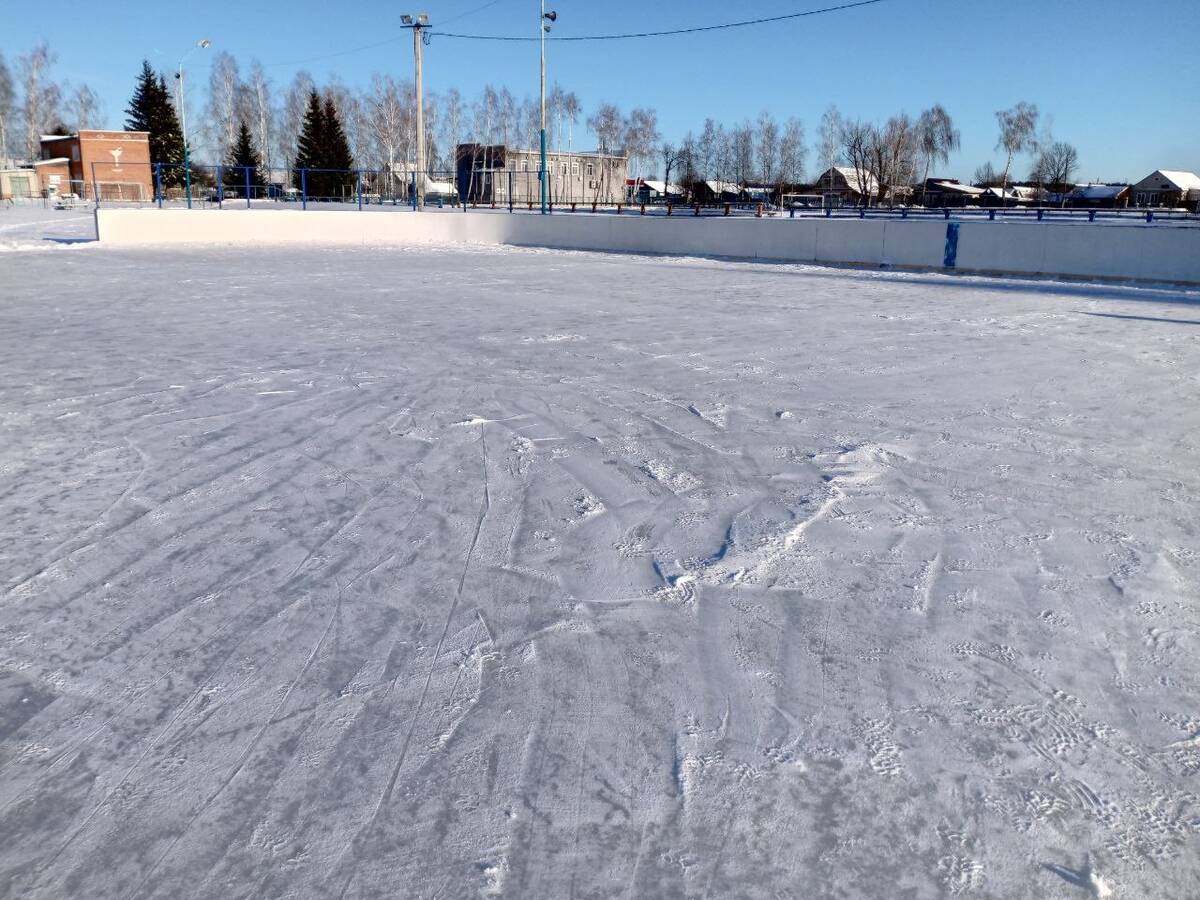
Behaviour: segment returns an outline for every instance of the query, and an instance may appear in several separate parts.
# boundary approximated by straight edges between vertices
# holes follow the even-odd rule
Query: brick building
[[[150,200],[154,195],[153,174],[147,132],[82,130],[77,133],[63,136],[51,135],[41,137],[41,159],[34,164],[40,175],[43,196],[70,192],[91,200],[98,191],[101,200]]]

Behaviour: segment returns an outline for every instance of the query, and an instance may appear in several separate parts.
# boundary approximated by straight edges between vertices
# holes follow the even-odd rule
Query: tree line
[[[202,106],[189,139],[194,156],[205,162],[253,167],[256,184],[264,170],[283,168],[370,169],[394,174],[406,171],[416,157],[415,88],[411,81],[377,73],[365,88],[355,89],[336,79],[319,86],[308,71],[297,72],[286,85],[277,86],[257,60],[245,72],[232,54],[219,51],[213,58]],[[600,102],[586,118],[578,95],[555,84],[547,96],[549,145],[556,150],[574,149],[581,124],[594,139],[599,152],[628,156],[630,176],[686,183],[711,180],[740,186],[804,187],[808,176],[806,130],[800,119],[779,120],[768,112],[728,125],[709,119],[677,142],[662,139],[656,109],[640,106],[625,112],[613,103]],[[894,202],[901,188],[925,181],[961,147],[961,137],[948,110],[936,104],[913,118],[903,112],[878,123],[849,118],[832,105],[821,117],[813,149],[820,174],[835,166],[848,167],[862,195],[874,202]],[[36,159],[41,134],[102,125],[99,99],[85,84],[72,88],[49,77],[56,56],[44,42],[17,60],[15,76],[0,54],[0,157],[15,155],[14,148]],[[426,158],[432,170],[452,171],[459,144],[538,146],[541,111],[536,97],[516,97],[508,88],[489,85],[468,101],[455,89],[425,94]],[[996,113],[1002,169],[989,162],[975,171],[976,182],[1006,188],[1012,183],[1014,162],[1026,154],[1033,159],[1028,182],[1066,186],[1079,166],[1076,149],[1040,128],[1038,107],[1024,102]],[[125,126],[151,132],[151,158],[164,163],[183,162],[177,83],[145,62],[136,82]]]
[[[67,134],[74,130],[99,127],[103,120],[103,107],[97,94],[84,82],[76,85],[54,79],[51,72],[58,58],[46,42],[41,42],[26,53],[17,57],[12,66],[0,50],[0,161],[18,157],[31,160],[39,157],[41,136],[47,134]]]

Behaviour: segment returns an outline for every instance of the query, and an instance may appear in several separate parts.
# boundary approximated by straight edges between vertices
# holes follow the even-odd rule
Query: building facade
[[[814,186],[814,191],[824,196],[826,207],[859,206],[870,206],[879,193],[879,185],[874,175],[866,171],[847,167],[832,167],[821,174]]]
[[[154,179],[147,132],[82,130],[72,135],[50,135],[41,137],[41,159],[34,164],[40,174],[43,197],[69,192],[92,200],[98,193],[101,200],[151,200],[154,195]]]
[[[1157,170],[1132,186],[1132,192],[1135,205],[1139,207],[1164,208],[1188,208],[1195,209],[1200,200],[1200,177],[1193,172],[1169,170]]]
[[[458,195],[469,203],[502,205],[540,203],[540,151],[536,150],[470,143],[458,145],[456,149],[456,175]],[[628,163],[627,157],[593,152],[567,152],[547,151],[548,183],[548,199],[552,204],[595,203],[610,205],[624,202]]]

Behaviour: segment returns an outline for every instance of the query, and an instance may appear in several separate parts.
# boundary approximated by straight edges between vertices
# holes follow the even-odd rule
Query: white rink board
[[[857,265],[925,269],[943,269],[948,224],[939,220],[694,218],[687,215],[653,217],[556,213],[550,216],[488,212],[429,211],[419,216],[408,211],[358,213],[345,211],[283,210],[278,211],[117,209],[99,209],[96,226],[102,242],[126,246],[173,244],[317,244],[406,246],[424,243],[461,243]],[[956,271],[1186,283],[1200,283],[1200,228],[1047,222],[960,222]]]

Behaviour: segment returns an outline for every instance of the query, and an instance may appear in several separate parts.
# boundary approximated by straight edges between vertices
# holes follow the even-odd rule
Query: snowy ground
[[[0,349],[0,896],[29,898],[334,897],[691,898],[1194,897],[1200,876],[1200,296],[1178,292],[519,250],[115,250],[43,240],[86,236],[87,217],[0,221]]]

